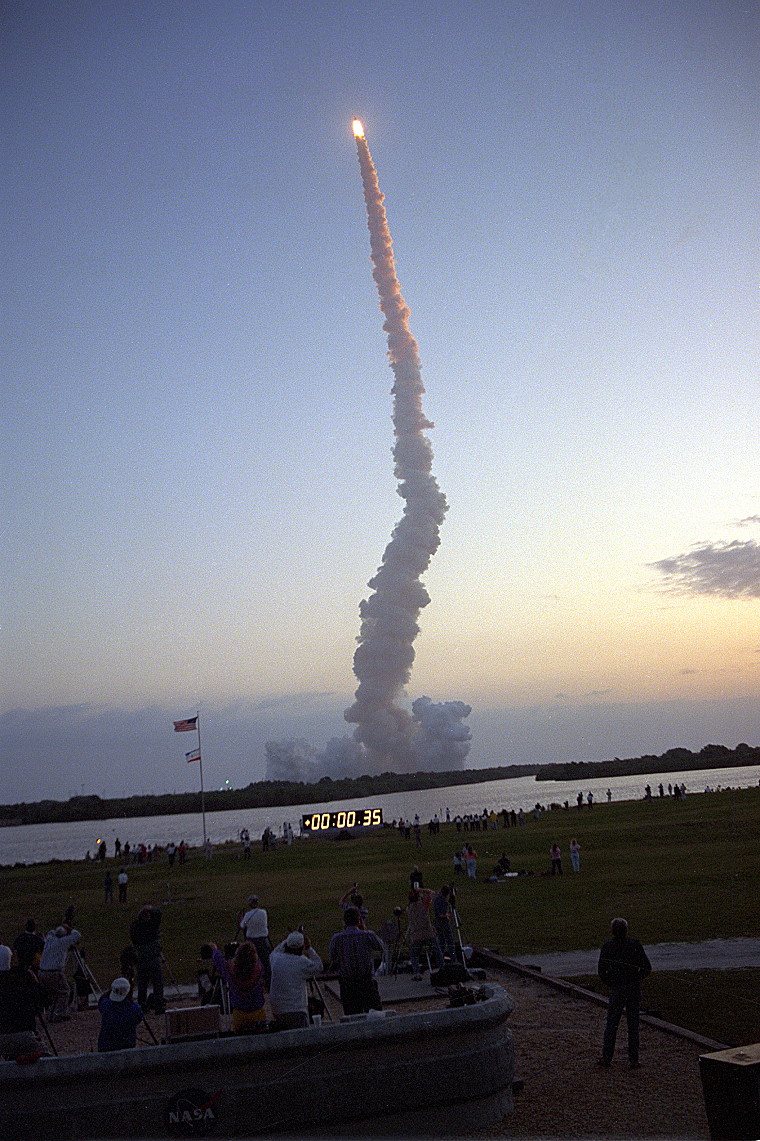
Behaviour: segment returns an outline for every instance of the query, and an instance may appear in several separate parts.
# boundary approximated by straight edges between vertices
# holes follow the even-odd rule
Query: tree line
[[[708,744],[696,753],[684,748],[673,748],[658,756],[649,755],[628,759],[615,758],[611,761],[555,763],[539,766],[535,780],[576,781],[586,782],[590,778],[651,774],[706,769],[750,766],[760,764],[760,748],[741,743],[733,750],[721,745]]]
[[[331,801],[350,800],[393,793],[480,783],[536,774],[538,766],[534,764],[439,772],[387,773],[334,780],[326,776],[315,783],[268,780],[253,782],[241,789],[211,790],[205,792],[205,809],[209,811],[303,805]],[[102,798],[96,794],[73,796],[68,801],[45,800],[37,802],[0,805],[0,826],[196,813],[201,811],[201,792],[144,794],[121,798]]]

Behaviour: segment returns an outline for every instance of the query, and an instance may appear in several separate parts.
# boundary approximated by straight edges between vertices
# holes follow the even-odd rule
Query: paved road
[[[733,938],[722,940],[709,940],[697,943],[664,943],[644,946],[654,970],[736,969],[750,967],[760,967],[760,938]],[[599,949],[591,951],[582,951],[536,955],[514,955],[514,960],[524,965],[540,967],[543,973],[556,977],[564,978],[582,975],[596,975]]]

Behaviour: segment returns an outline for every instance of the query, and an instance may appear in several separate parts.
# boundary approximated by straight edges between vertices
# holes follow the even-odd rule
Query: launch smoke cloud
[[[360,630],[353,665],[359,684],[345,719],[356,726],[353,738],[330,740],[324,753],[316,754],[303,740],[267,743],[267,776],[271,779],[316,780],[322,775],[339,776],[368,772],[461,769],[469,749],[470,733],[464,721],[472,709],[462,702],[433,703],[427,696],[414,701],[411,712],[398,704],[410,677],[421,610],[431,601],[421,578],[438,547],[447,503],[432,472],[433,452],[425,431],[433,426],[422,410],[423,387],[417,343],[409,328],[409,310],[403,298],[396,272],[392,241],[378,179],[360,120],[353,121],[367,215],[373,271],[387,336],[388,356],[393,375],[394,470],[404,508],[385,550],[380,567],[368,584],[372,592],[360,605]]]

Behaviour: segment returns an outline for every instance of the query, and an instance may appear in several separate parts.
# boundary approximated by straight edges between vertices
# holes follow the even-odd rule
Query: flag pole
[[[196,719],[196,727],[198,738],[199,764],[200,772],[201,805],[204,851],[205,853],[207,835],[206,830],[205,807],[205,798],[203,776],[203,770],[200,726],[200,712],[198,708]]]

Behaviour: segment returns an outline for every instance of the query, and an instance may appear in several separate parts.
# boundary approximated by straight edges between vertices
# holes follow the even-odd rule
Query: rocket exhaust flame
[[[390,365],[394,375],[393,395],[394,455],[398,492],[405,502],[403,514],[395,526],[378,571],[368,584],[374,592],[360,604],[361,624],[353,670],[359,681],[354,703],[344,714],[346,720],[357,725],[353,736],[370,752],[373,763],[399,771],[417,768],[414,740],[420,724],[395,703],[408,682],[414,657],[413,642],[419,632],[418,616],[430,600],[421,578],[439,544],[439,531],[448,505],[432,473],[432,448],[423,430],[433,427],[422,411],[423,388],[417,344],[409,328],[409,310],[402,295],[395,268],[392,241],[378,179],[360,120],[353,121],[367,213],[373,272],[385,321]]]

